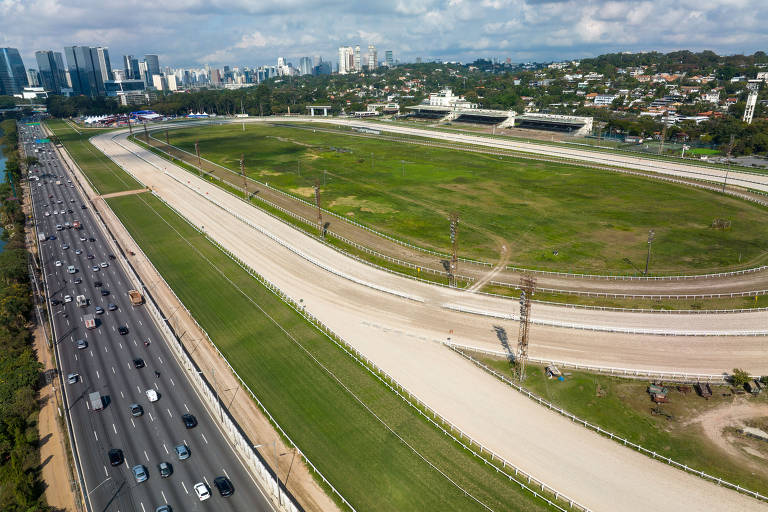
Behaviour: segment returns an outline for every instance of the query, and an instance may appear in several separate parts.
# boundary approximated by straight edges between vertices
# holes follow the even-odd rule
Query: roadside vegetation
[[[107,199],[108,203],[177,294],[208,333],[231,364],[294,441],[343,495],[359,510],[479,510],[483,508],[423,459],[427,460],[492,510],[543,510],[545,506],[438,431],[362,367],[162,203],[149,193]]]
[[[442,252],[449,252],[448,216],[451,211],[460,211],[459,253],[466,258],[496,259],[503,244],[511,249],[510,265],[551,270],[632,273],[644,263],[649,229],[655,229],[651,272],[715,271],[758,264],[768,259],[763,242],[768,231],[762,207],[712,192],[611,172],[564,164],[528,160],[409,145],[336,129],[329,133],[316,127],[291,127],[249,124],[245,132],[236,123],[170,131],[170,143],[192,153],[197,140],[203,157],[239,173],[239,156],[244,155],[246,172],[251,177],[306,200],[313,200],[313,184],[320,183],[323,207],[395,237]],[[712,227],[716,218],[732,221],[728,229]]]
[[[6,164],[9,178],[13,181],[16,193],[10,183],[0,183],[0,222],[3,227],[3,239],[6,243],[0,254],[0,509],[4,512],[48,511],[43,494],[44,486],[40,479],[40,462],[37,425],[39,409],[37,394],[42,368],[34,353],[30,326],[32,307],[24,230],[25,216],[22,210],[23,196],[20,189],[21,169],[17,154],[17,137],[15,121],[7,120],[0,123],[0,143],[7,159]]]
[[[66,148],[69,153],[79,164],[97,192],[103,194],[144,188],[135,179],[124,171],[105,155],[91,144],[88,139],[107,130],[89,130],[79,133],[63,120],[50,120],[45,123],[54,132],[55,136]]]
[[[698,396],[692,386],[667,383],[669,403],[655,404],[647,391],[650,381],[627,379],[560,368],[564,375],[564,381],[547,378],[543,366],[527,365],[524,387],[538,396],[593,424],[666,457],[762,494],[768,494],[768,468],[765,464],[768,451],[761,457],[742,450],[741,457],[735,457],[719,447],[708,437],[700,420],[703,415],[716,409],[751,402],[768,406],[768,392],[752,398],[741,386],[711,385],[713,395],[707,399]],[[469,353],[475,358],[514,381],[514,367],[507,359]],[[509,393],[518,392],[510,387]]]

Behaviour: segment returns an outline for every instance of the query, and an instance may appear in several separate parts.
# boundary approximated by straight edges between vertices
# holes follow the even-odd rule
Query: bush
[[[741,369],[734,368],[731,378],[733,385],[737,387],[742,387],[748,382],[752,380],[749,373]]]

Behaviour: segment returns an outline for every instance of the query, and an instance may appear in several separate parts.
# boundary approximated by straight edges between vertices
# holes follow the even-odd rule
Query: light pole
[[[278,497],[279,505],[282,506],[282,500],[280,491],[279,486],[280,488],[280,483],[278,469],[279,469],[278,464],[278,457],[276,447],[276,440],[273,440],[273,450],[275,461],[275,467],[274,469],[277,482],[277,493]],[[255,445],[252,447],[255,449],[265,446],[266,443],[261,444]]]
[[[644,275],[647,275],[648,269],[651,250],[651,245],[655,238],[655,234],[654,230],[650,229],[648,235],[647,244],[648,246],[647,251],[647,255],[645,268]]]
[[[217,404],[220,412],[220,418],[223,422],[223,409],[221,401],[219,394],[217,390],[215,372],[215,370],[212,366],[211,368],[213,383],[213,389],[216,399]],[[203,372],[200,370],[198,370],[198,374],[203,375]]]

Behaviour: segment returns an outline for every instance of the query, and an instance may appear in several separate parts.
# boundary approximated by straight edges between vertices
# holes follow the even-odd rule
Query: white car
[[[67,272],[70,274],[75,274],[76,272],[76,268],[72,265],[71,265],[67,267]]]
[[[48,211],[47,211],[43,214],[47,217],[50,216],[50,212]]]
[[[63,301],[64,299],[64,303],[67,303],[72,302],[73,299],[72,298],[70,295],[65,295]]]
[[[95,265],[91,267],[92,269],[92,271],[97,272],[100,270],[98,266]]]
[[[196,494],[200,501],[204,501],[210,498],[211,494],[207,486],[204,482],[199,482],[194,485],[194,490]]]
[[[106,262],[101,262],[100,264],[101,268],[106,268],[110,265]]]
[[[60,260],[56,260],[54,264],[56,267],[60,267],[62,266],[62,262]]]
[[[158,400],[158,396],[157,392],[153,389],[147,389],[145,393],[147,397],[150,402],[155,402]]]

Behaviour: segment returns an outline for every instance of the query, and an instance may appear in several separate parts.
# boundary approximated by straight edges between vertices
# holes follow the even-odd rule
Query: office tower
[[[26,71],[27,76],[27,80],[29,87],[40,87],[39,72],[35,69],[31,68]]]
[[[92,48],[84,46],[73,46],[65,48],[65,52],[73,91],[76,95],[80,94],[90,96],[104,95],[104,85],[99,63],[99,57],[97,48]]]
[[[389,50],[385,51],[385,56],[386,66],[390,68],[394,66],[393,52],[392,50]]]
[[[106,81],[114,79],[113,75],[107,47],[99,47],[95,49],[96,51],[96,56],[100,73],[100,77],[102,84]]]
[[[157,74],[161,74],[159,63],[159,59],[157,55],[151,54],[146,54],[145,57],[145,61],[147,64],[147,69],[150,77]]]
[[[5,95],[21,94],[24,88],[28,85],[26,71],[20,55],[16,48],[0,48],[0,94]]]
[[[143,80],[147,86],[151,85],[152,79],[151,75],[148,71],[148,66],[146,61],[141,61],[138,63],[139,71],[139,79]]]
[[[356,44],[354,51],[354,56],[353,71],[358,72],[358,73],[362,71],[361,54],[360,46]]]
[[[299,63],[299,73],[302,75],[312,74],[313,62],[312,57],[301,57]]]
[[[126,75],[129,79],[141,79],[141,74],[139,68],[139,60],[135,58],[131,55],[126,55],[123,57],[124,63],[124,68]]]
[[[40,86],[53,94],[61,94],[63,88],[68,88],[67,80],[65,75],[66,69],[63,63],[62,54],[58,52],[49,51],[36,51],[35,56],[37,63],[40,82]]]
[[[375,70],[378,66],[377,56],[377,52],[376,47],[372,44],[368,44],[368,70]]]

